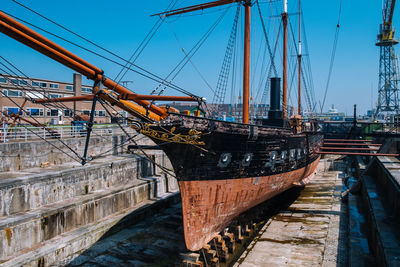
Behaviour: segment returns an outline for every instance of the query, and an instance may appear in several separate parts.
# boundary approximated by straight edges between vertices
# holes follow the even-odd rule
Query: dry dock
[[[345,224],[340,224],[341,218],[343,220],[346,216],[341,203],[340,196],[342,189],[342,185],[341,172],[332,170],[331,160],[322,160],[319,164],[317,173],[312,180],[301,193],[299,198],[291,205],[274,216],[268,221],[234,266],[331,266],[343,265],[344,255],[347,247],[339,242],[343,240],[343,234],[345,230]]]
[[[181,207],[176,181],[162,173],[160,169],[148,162],[145,158],[136,155],[117,155],[99,159],[84,167],[61,159],[51,161],[54,165],[45,167],[25,166],[21,160],[2,161],[5,170],[0,172],[0,260],[0,266],[111,266],[188,266],[192,267],[259,266],[399,266],[400,258],[399,239],[399,204],[400,194],[399,177],[400,161],[396,158],[378,157],[365,161],[359,158],[326,157],[320,161],[316,174],[306,187],[291,189],[256,207],[234,220],[230,226],[201,250],[193,253],[186,251],[183,238]],[[30,156],[40,144],[14,145],[14,153]],[[162,155],[153,150],[151,154],[160,165],[168,164]],[[59,156],[50,154],[40,160],[47,160]],[[346,190],[350,192],[344,202],[342,195]]]

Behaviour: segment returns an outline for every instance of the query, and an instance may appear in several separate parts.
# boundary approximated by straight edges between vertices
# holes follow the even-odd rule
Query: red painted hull
[[[217,234],[223,230],[236,216],[253,207],[298,184],[308,181],[314,173],[320,158],[318,158],[307,166],[296,170],[275,175],[235,179],[203,180],[179,181],[182,203],[183,223],[186,247],[192,251],[199,250]]]

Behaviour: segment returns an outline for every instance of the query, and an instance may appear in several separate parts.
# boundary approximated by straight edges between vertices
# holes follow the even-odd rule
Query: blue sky
[[[325,106],[325,110],[333,103],[339,110],[352,114],[353,104],[357,104],[361,112],[366,112],[377,100],[379,49],[375,45],[378,27],[381,22],[381,1],[343,1],[340,32],[333,72]],[[93,1],[85,0],[54,1],[44,0],[19,0],[23,3],[72,30],[109,49],[126,58],[130,56],[158,18],[148,15],[163,11],[169,4],[169,0],[136,1],[110,0]],[[225,8],[215,8],[200,16],[198,12],[192,16],[181,16],[171,19],[162,26],[136,63],[164,77],[183,56],[182,47],[187,51],[225,10]],[[317,102],[321,101],[326,84],[331,51],[339,12],[340,0],[303,0],[302,3],[312,69]],[[235,11],[235,7],[231,6],[224,18],[206,42],[192,60],[173,82],[188,90],[212,100],[212,92],[198,73],[215,89]],[[4,35],[0,35],[0,54],[10,60],[30,76],[54,80],[71,81],[73,72],[67,68],[24,46]],[[89,46],[81,41],[22,8],[10,0],[2,0],[2,10],[27,20],[70,39]],[[113,79],[122,68],[72,46],[57,40],[56,41],[85,59],[105,70],[107,76]],[[280,1],[273,1],[273,14],[267,0],[261,0],[261,5],[271,40],[276,36],[272,26],[280,21],[274,16],[279,15]],[[123,80],[135,81],[128,86],[136,92],[147,94],[158,85],[129,72]],[[252,64],[260,57],[259,51],[264,47],[255,43],[263,38],[256,9],[253,8],[253,25]],[[252,85],[252,95],[257,96],[257,85],[262,73],[255,72]],[[198,0],[178,0],[177,7],[205,2]],[[297,12],[297,1],[289,1],[289,13]],[[398,25],[400,14],[397,7],[394,17],[394,26]],[[294,13],[291,17],[293,25],[297,25],[297,17]],[[280,65],[279,52],[275,64]],[[166,94],[179,94],[169,90]],[[231,86],[229,82],[228,95]]]

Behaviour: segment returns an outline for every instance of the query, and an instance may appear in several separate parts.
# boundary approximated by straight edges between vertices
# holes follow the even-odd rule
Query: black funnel
[[[282,119],[282,112],[280,106],[280,83],[281,79],[278,77],[272,77],[270,81],[270,109],[268,113],[268,118],[274,120],[278,119]]]

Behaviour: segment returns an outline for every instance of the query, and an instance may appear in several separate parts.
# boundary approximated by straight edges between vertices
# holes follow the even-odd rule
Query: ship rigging
[[[191,56],[185,53],[184,63],[179,64],[165,80],[140,67],[140,74],[144,72],[161,84],[149,95],[134,93],[120,84],[122,78],[117,82],[107,77],[102,69],[90,63],[28,27],[4,12],[0,11],[0,32],[85,76],[93,81],[93,94],[89,96],[68,98],[36,99],[34,102],[49,105],[61,105],[66,101],[92,101],[92,108],[88,122],[85,148],[82,157],[68,147],[84,165],[89,159],[87,151],[93,123],[95,106],[99,104],[119,107],[136,118],[130,120],[130,126],[138,132],[148,137],[164,151],[172,163],[174,174],[179,184],[182,202],[183,225],[186,245],[189,250],[198,250],[232,221],[235,217],[252,207],[294,186],[303,185],[312,177],[320,157],[318,151],[322,141],[322,136],[313,124],[302,125],[299,117],[289,119],[288,100],[288,30],[291,26],[288,14],[287,0],[283,0],[283,10],[280,15],[283,30],[282,57],[282,100],[280,77],[270,77],[270,107],[268,118],[264,118],[256,123],[249,123],[250,87],[251,7],[256,2],[248,0],[219,0],[213,2],[175,9],[170,5],[167,11],[156,14],[162,18],[234,3],[244,6],[242,120],[242,124],[218,120],[205,116],[182,114],[172,107],[157,105],[155,101],[192,101],[201,106],[205,99],[189,92],[172,83],[177,74],[190,60]],[[174,96],[162,95],[164,89],[157,91],[161,86],[176,89],[188,96]],[[299,102],[298,106],[300,113],[300,87],[303,74],[299,65]],[[301,57],[296,52],[295,62],[301,65]],[[199,41],[189,53],[195,52],[201,45]],[[127,69],[133,66],[132,57],[126,64]],[[19,119],[21,114],[12,114],[15,119]],[[275,72],[275,63],[271,63],[271,69]],[[208,30],[201,42],[210,34]],[[131,135],[128,140],[135,142]],[[219,18],[211,29],[219,23]]]

